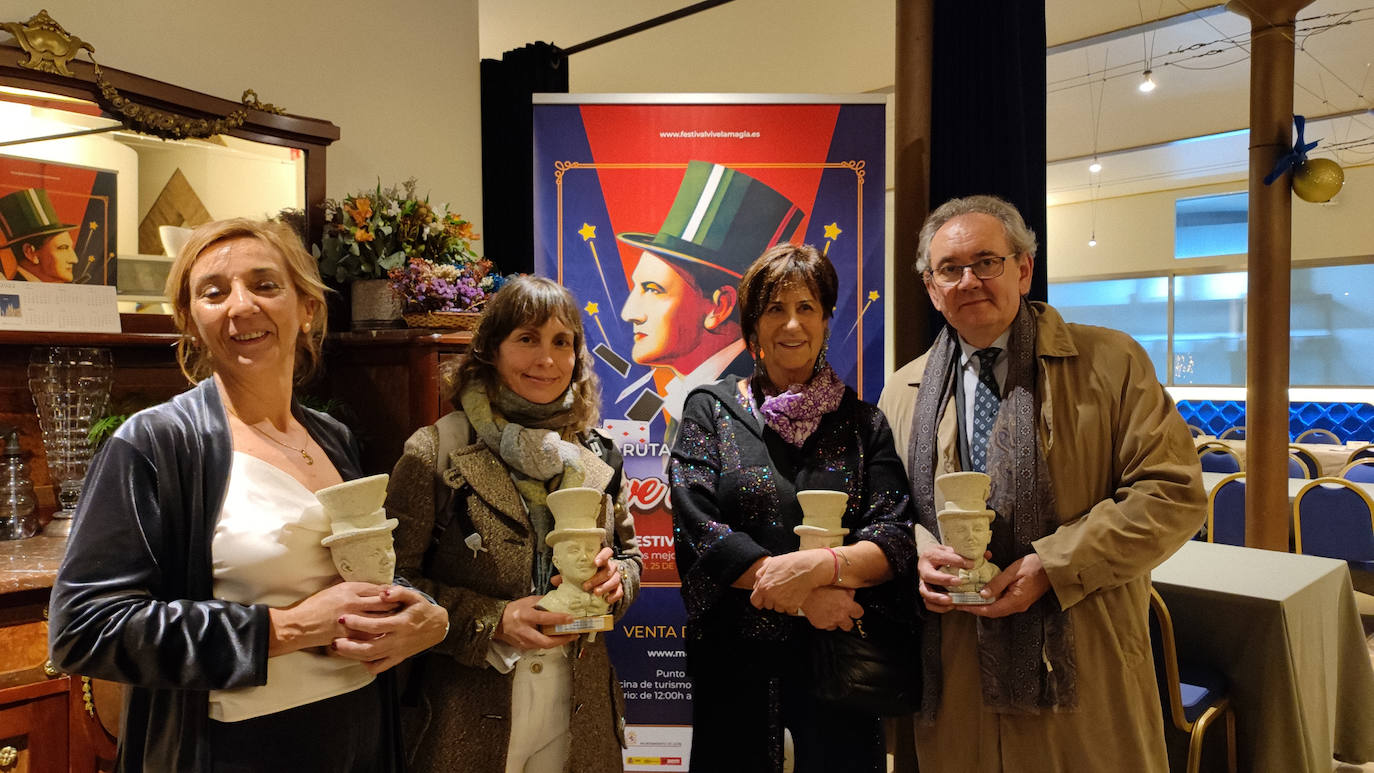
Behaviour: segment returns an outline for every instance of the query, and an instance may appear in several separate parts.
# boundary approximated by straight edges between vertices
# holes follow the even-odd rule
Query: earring
[[[827,365],[827,359],[829,336],[828,330],[813,367],[813,376],[821,371]]]
[[[307,321],[307,322],[303,323],[302,328],[302,333],[309,334],[311,327],[311,323]]]

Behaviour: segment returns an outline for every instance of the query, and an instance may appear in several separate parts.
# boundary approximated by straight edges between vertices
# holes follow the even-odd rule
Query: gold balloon
[[[1304,161],[1294,171],[1292,177],[1292,189],[1297,196],[1306,201],[1316,203],[1324,203],[1329,201],[1341,190],[1344,180],[1343,170],[1335,161],[1324,158],[1317,158]]]

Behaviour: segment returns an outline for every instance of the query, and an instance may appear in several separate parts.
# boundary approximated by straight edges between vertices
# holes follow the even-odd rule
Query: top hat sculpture
[[[319,490],[316,495],[330,521],[331,534],[321,539],[321,544],[329,549],[335,566],[345,580],[389,585],[394,580],[395,556],[392,533],[398,524],[397,519],[386,519],[384,504],[389,475],[381,474],[345,482]]]
[[[848,496],[845,492],[826,490],[806,490],[797,492],[797,499],[803,513],[803,523],[792,530],[800,536],[800,549],[827,548],[840,547],[843,543],[843,537],[849,533],[849,529],[841,527],[841,521],[848,504]]]
[[[537,604],[540,609],[572,615],[576,619],[570,623],[542,627],[547,634],[590,633],[593,639],[597,631],[611,630],[613,623],[606,600],[583,589],[581,585],[597,573],[595,559],[604,544],[605,530],[596,525],[602,504],[603,492],[595,488],[579,487],[557,490],[548,495],[547,504],[554,518],[554,528],[545,539],[553,549],[553,562],[562,578],[560,584]]]
[[[985,559],[984,555],[991,538],[991,522],[995,517],[995,512],[986,506],[990,491],[990,476],[979,472],[956,472],[937,476],[935,482],[935,498],[938,508],[937,517],[943,543],[951,547],[963,557],[975,563],[971,569],[965,569],[947,565],[940,567],[940,571],[959,576],[959,584],[947,588],[954,605],[978,605],[992,603],[992,599],[984,599],[979,592],[990,579],[1001,571],[998,567]]]

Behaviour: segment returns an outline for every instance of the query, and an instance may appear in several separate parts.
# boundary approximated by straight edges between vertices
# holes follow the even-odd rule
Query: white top
[[[330,533],[329,521],[315,495],[285,471],[251,455],[235,451],[225,498],[212,538],[213,596],[228,601],[279,607],[291,605],[341,580],[327,548],[319,542]],[[360,662],[333,656],[312,648],[269,658],[266,685],[209,691],[209,716],[215,720],[231,722],[269,714],[353,691],[369,683],[374,678]]]
[[[972,429],[974,424],[975,397],[980,374],[980,360],[973,355],[981,349],[968,343],[959,336],[958,341],[961,348],[960,366],[962,371],[964,402],[963,410],[964,414],[965,440],[972,446]],[[993,368],[993,375],[999,387],[997,398],[1001,397],[1000,387],[1005,385],[1009,367],[1009,359],[1007,351],[1010,335],[1010,327],[989,346],[1001,349],[994,361]]]

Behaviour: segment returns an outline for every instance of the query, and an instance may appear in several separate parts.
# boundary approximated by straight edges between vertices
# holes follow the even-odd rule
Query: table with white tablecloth
[[[1227,676],[1237,718],[1239,770],[1330,773],[1333,758],[1356,763],[1374,761],[1374,672],[1363,635],[1346,564],[1331,559],[1191,541],[1152,572],[1152,578],[1173,618],[1180,657],[1212,665]]]
[[[1204,489],[1209,492],[1223,479],[1231,473],[1220,473],[1203,471],[1201,475]],[[1295,478],[1288,478],[1288,499],[1290,506],[1294,501],[1298,492],[1311,481],[1307,479]],[[1357,482],[1351,482],[1374,498],[1374,483]]]

